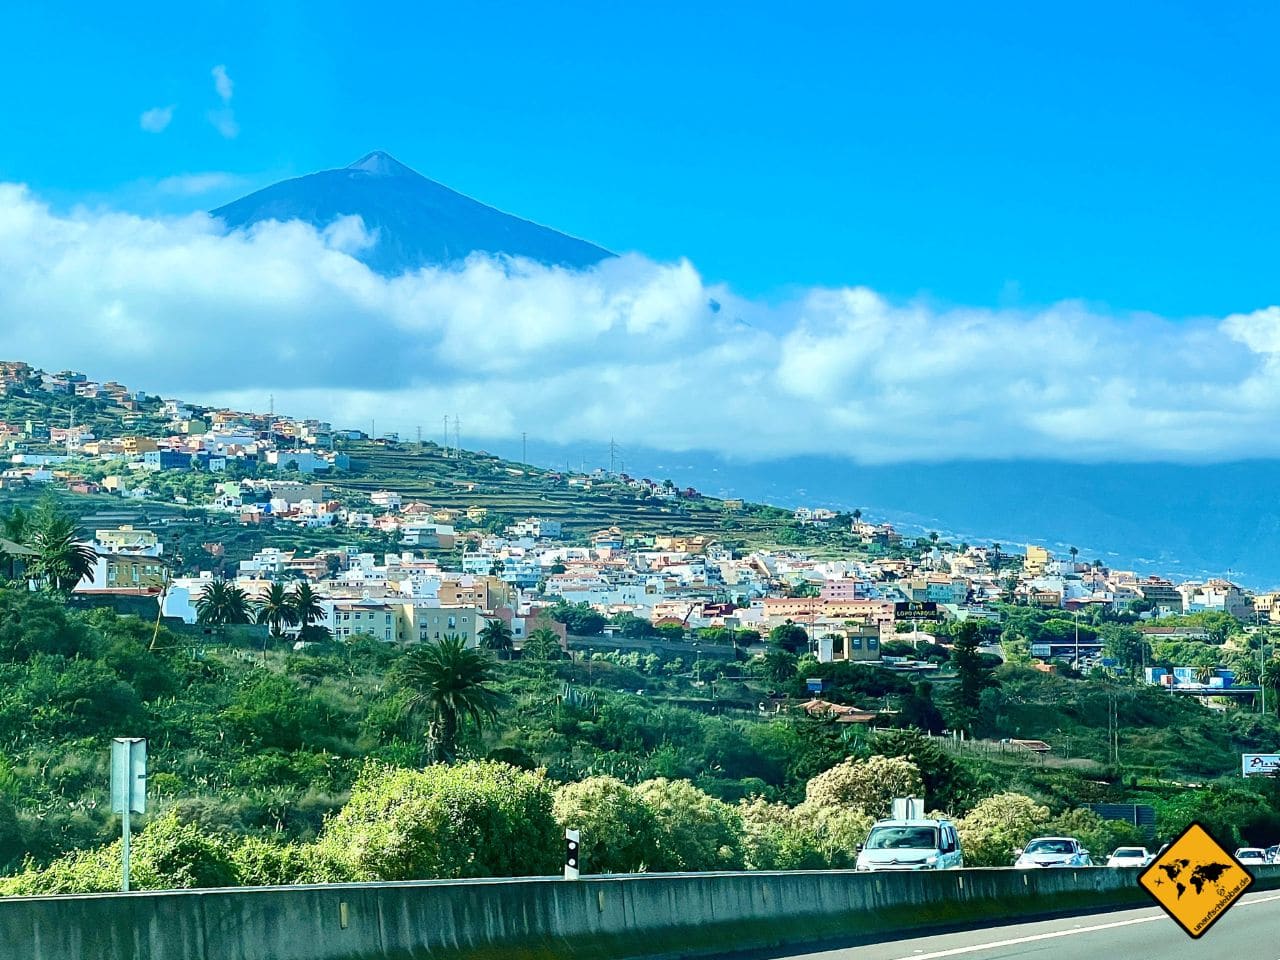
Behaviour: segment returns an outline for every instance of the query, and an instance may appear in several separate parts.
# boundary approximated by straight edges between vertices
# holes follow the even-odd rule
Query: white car
[[[1152,855],[1144,848],[1136,847],[1121,847],[1114,850],[1107,861],[1107,867],[1145,867],[1151,863],[1153,859]]]
[[[1021,869],[1080,867],[1094,865],[1089,853],[1077,839],[1069,837],[1044,837],[1031,840],[1017,854],[1014,866]]]
[[[1235,859],[1240,863],[1244,865],[1264,865],[1269,862],[1265,850],[1261,848],[1244,847],[1236,850],[1234,854]]]
[[[917,819],[899,820],[880,820],[873,826],[864,844],[860,845],[855,868],[859,871],[888,871],[957,869],[963,867],[963,856],[957,831],[950,820]]]

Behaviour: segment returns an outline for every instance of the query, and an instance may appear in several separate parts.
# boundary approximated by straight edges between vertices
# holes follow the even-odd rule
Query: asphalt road
[[[1280,892],[1267,892],[1244,896],[1198,940],[1192,940],[1158,908],[1131,910],[908,939],[842,949],[776,955],[791,960],[992,960],[999,958],[1034,958],[1038,960],[1280,960]]]

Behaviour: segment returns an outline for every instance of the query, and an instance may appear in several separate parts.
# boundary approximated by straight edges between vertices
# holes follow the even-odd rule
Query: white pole
[[[580,831],[571,829],[565,829],[566,853],[563,876],[565,880],[578,880],[580,875],[580,858],[579,854],[580,844]]]
[[[127,804],[122,812],[122,892],[130,892],[130,858],[131,854],[130,843],[130,811]]]

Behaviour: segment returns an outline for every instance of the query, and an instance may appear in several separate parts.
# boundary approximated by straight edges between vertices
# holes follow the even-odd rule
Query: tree
[[[245,591],[239,587],[220,579],[216,579],[209,582],[196,600],[195,605],[198,622],[210,625],[230,625],[247,624],[251,622],[251,603]]]
[[[281,583],[273,583],[263,595],[259,597],[256,603],[256,618],[258,623],[268,625],[270,629],[270,636],[277,639],[283,635],[283,626],[296,624],[298,619],[293,600]]]
[[[887,816],[894,798],[919,797],[923,795],[923,783],[920,771],[916,764],[902,757],[873,756],[861,761],[850,760],[833,767],[810,780],[806,786],[806,803],[818,807],[851,808],[873,818]]]
[[[1133,627],[1123,624],[1107,623],[1099,626],[1098,633],[1103,642],[1103,649],[1106,656],[1115,660],[1127,672],[1134,673],[1150,657],[1148,645],[1143,635]]]
[[[1274,693],[1273,702],[1276,706],[1277,712],[1280,713],[1280,659],[1273,657],[1266,662],[1262,670],[1261,679],[1261,684]]]
[[[463,638],[447,634],[439,641],[422,644],[406,653],[394,670],[396,682],[408,693],[404,708],[409,714],[425,714],[430,718],[428,736],[437,761],[452,762],[456,757],[458,735],[462,724],[467,721],[478,727],[496,718],[501,701],[500,695],[491,686],[495,680],[493,659],[480,651],[467,648]]]
[[[954,692],[954,701],[960,724],[967,728],[972,728],[978,718],[983,690],[998,683],[984,664],[978,649],[981,643],[980,627],[975,620],[967,620],[960,624],[956,634],[951,656],[959,681]]]
[[[494,652],[497,657],[504,658],[509,657],[514,645],[514,639],[510,624],[498,617],[487,621],[485,626],[480,632],[478,640],[481,647]]]
[[[1000,569],[1002,560],[1001,553],[1001,544],[998,542],[993,542],[991,549],[988,553],[988,561],[993,573],[998,573]]]
[[[1071,557],[1072,561],[1072,565],[1074,569],[1074,567],[1079,551],[1077,547],[1071,546],[1068,551]]]
[[[752,669],[776,685],[783,685],[796,677],[798,659],[795,654],[779,647],[768,649],[752,666]]]
[[[522,648],[522,658],[539,661],[548,661],[560,659],[563,654],[559,636],[550,628],[544,626],[531,631],[524,641]]]
[[[585,603],[570,604],[562,600],[550,610],[553,619],[565,625],[569,634],[580,636],[592,636],[601,633],[606,623],[605,617]]]
[[[1049,809],[1024,795],[1008,792],[989,797],[976,804],[969,814],[956,823],[963,847],[966,866],[1010,866],[1017,850],[1038,833],[1049,818]]]
[[[659,827],[655,814],[633,789],[614,777],[600,776],[564,785],[555,792],[554,814],[561,827],[580,830],[581,836],[581,858],[583,872],[600,873],[642,872],[658,858]]]
[[[888,757],[900,757],[914,764],[920,773],[924,798],[931,809],[939,809],[955,814],[961,812],[971,799],[975,786],[972,775],[945,751],[938,741],[924,736],[914,729],[881,731],[872,739],[872,748],[877,755]]]
[[[64,514],[41,504],[25,525],[26,545],[36,552],[28,564],[28,573],[49,589],[69,592],[81,581],[91,576],[97,561],[97,554],[88,546],[77,541],[74,522]]]
[[[297,624],[301,625],[300,638],[304,640],[316,639],[312,626],[324,618],[325,612],[320,603],[320,598],[308,582],[301,580],[295,583],[290,597]]]
[[[653,814],[658,824],[658,847],[653,865],[653,870],[664,871],[728,870],[741,869],[743,860],[741,819],[733,808],[699,789],[688,781],[658,778],[640,783],[634,790]]]
[[[808,648],[808,634],[803,627],[788,620],[772,629],[769,635],[769,643],[792,653],[798,653]]]

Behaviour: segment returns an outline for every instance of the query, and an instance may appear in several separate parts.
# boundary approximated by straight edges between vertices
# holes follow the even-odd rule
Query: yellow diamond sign
[[[1199,823],[1192,823],[1139,877],[1139,883],[1174,920],[1193,938],[1201,937],[1253,884],[1253,878]]]

